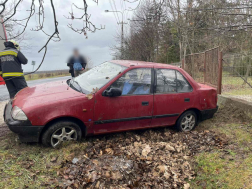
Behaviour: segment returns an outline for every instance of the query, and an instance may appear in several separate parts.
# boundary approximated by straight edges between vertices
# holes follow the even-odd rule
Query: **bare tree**
[[[129,35],[125,37],[125,48],[123,53],[125,58],[149,61],[171,62],[171,60],[182,60],[188,54],[195,53],[218,46],[225,52],[239,52],[251,54],[251,47],[247,44],[251,44],[252,14],[251,10],[252,6],[252,2],[248,0],[225,0],[221,1],[215,0],[208,0],[204,1],[196,0],[189,0],[185,1],[179,0],[166,0],[162,1],[150,0],[145,0],[134,12],[130,26],[130,31]],[[120,52],[120,48],[115,50]]]

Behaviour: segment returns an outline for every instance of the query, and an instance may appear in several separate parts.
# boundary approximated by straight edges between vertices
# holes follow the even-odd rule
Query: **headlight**
[[[27,116],[25,114],[19,107],[15,106],[14,107],[12,110],[12,113],[11,114],[13,119],[18,120],[22,120],[23,121],[27,120]]]

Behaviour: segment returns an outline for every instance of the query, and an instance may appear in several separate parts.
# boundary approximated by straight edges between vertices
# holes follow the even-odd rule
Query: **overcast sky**
[[[113,0],[100,0],[98,5],[91,0],[88,0],[88,13],[91,14],[91,20],[98,27],[101,25],[105,26],[105,30],[98,30],[94,33],[88,32],[88,39],[85,38],[83,34],[81,35],[73,31],[67,27],[67,23],[73,23],[73,26],[81,28],[83,24],[83,22],[79,20],[69,20],[65,18],[71,10],[71,5],[73,2],[81,7],[82,5],[82,1],[70,0],[54,0],[55,7],[59,26],[58,26],[61,39],[60,43],[51,41],[48,46],[48,52],[44,62],[40,70],[48,70],[67,69],[66,63],[74,48],[78,48],[84,55],[90,58],[95,65],[97,65],[105,61],[112,59],[112,54],[111,47],[116,44],[115,37],[120,31],[121,25],[117,25],[114,13],[105,13],[105,10],[112,10],[111,3],[115,11]],[[32,71],[31,61],[36,61],[36,67],[41,61],[43,53],[44,52],[38,53],[38,51],[44,44],[48,38],[46,35],[41,32],[30,31],[37,25],[38,15],[32,17],[29,24],[25,35],[27,39],[25,43],[31,46],[30,50],[22,49],[21,50],[29,60],[29,64],[23,67],[24,71]],[[49,0],[45,0],[45,30],[50,34],[54,32],[54,25],[52,13]],[[16,18],[21,19],[26,17],[30,13],[26,11],[30,6],[30,0],[24,0],[19,8]],[[129,7],[133,8],[137,6],[138,3],[125,3],[124,0],[114,0],[117,10],[123,11],[122,10]],[[125,22],[133,14],[132,11],[125,11],[124,16]],[[83,12],[75,9],[74,12],[76,17],[81,16]],[[120,21],[122,16],[119,12],[118,14]]]

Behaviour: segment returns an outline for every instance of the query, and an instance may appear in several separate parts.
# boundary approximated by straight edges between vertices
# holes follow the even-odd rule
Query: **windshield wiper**
[[[84,94],[85,94],[82,89],[82,88],[78,82],[73,79],[74,82],[77,83],[78,87],[79,85],[80,91],[81,92]]]

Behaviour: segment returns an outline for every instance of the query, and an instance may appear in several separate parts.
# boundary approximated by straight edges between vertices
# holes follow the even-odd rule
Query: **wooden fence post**
[[[204,83],[206,83],[206,52],[205,50],[204,57]]]
[[[217,93],[220,94],[221,94],[222,82],[222,65],[223,59],[222,61],[223,56],[222,58],[222,52],[221,51],[217,52],[219,53],[219,67],[218,72],[219,70],[218,76],[218,80]]]

